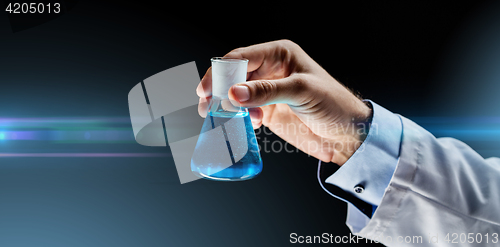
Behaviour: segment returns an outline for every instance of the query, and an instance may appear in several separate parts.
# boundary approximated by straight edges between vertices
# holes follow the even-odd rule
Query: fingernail
[[[243,85],[237,85],[233,86],[233,94],[235,95],[239,102],[244,102],[250,99],[250,92],[248,87]]]
[[[252,110],[251,110],[252,108],[249,109],[249,114],[251,118],[252,121],[254,121],[260,122],[260,120],[258,121],[256,120],[259,119],[261,118],[261,116],[260,112]]]

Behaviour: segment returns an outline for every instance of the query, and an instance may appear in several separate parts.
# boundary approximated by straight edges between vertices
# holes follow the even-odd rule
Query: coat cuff
[[[367,137],[362,144],[344,165],[339,168],[332,174],[324,174],[328,169],[322,169],[321,166],[331,166],[336,164],[319,164],[318,177],[323,188],[331,195],[352,204],[370,217],[372,212],[368,214],[366,209],[366,205],[362,205],[361,201],[375,207],[379,205],[392,177],[398,162],[400,150],[402,130],[402,125],[400,117],[375,103],[369,100],[365,100],[372,105],[373,113],[373,117]],[[343,194],[328,188],[336,187],[341,189]]]

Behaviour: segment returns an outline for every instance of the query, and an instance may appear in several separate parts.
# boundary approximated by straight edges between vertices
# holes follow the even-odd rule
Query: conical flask
[[[253,178],[262,171],[262,162],[256,137],[253,129],[248,110],[244,108],[237,106],[230,101],[227,96],[229,88],[234,84],[246,81],[248,59],[222,58],[212,58],[212,97],[208,110],[191,162],[191,169],[195,175],[208,179],[214,180],[233,181],[245,180]]]

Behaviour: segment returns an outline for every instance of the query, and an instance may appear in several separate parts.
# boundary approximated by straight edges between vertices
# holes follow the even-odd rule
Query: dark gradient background
[[[0,17],[0,118],[97,117],[128,118],[127,96],[130,89],[145,78],[171,67],[195,60],[201,77],[210,65],[210,58],[223,55],[234,48],[284,38],[295,41],[332,75],[351,89],[395,112],[414,119],[438,136],[453,136],[465,141],[484,156],[500,155],[498,136],[500,109],[498,104],[500,56],[499,5],[478,1],[340,1],[312,4],[289,1],[279,3],[235,2],[216,7],[213,2],[197,3],[189,1],[156,3],[151,2],[65,1],[65,14],[51,17],[9,16],[2,10]],[[262,153],[264,169],[262,174],[250,181],[229,183],[202,180],[180,185],[168,148],[143,147],[133,142],[91,142],[63,143],[48,141],[0,141],[0,153],[164,153],[166,157],[101,158],[63,157],[0,158],[0,246],[62,246],[280,246],[289,245],[289,234],[294,232],[300,235],[320,235],[325,232],[341,236],[350,234],[345,223],[346,205],[323,191],[316,180],[317,160],[302,153]],[[132,131],[130,123],[125,122],[113,127]],[[275,141],[275,136],[260,135]]]

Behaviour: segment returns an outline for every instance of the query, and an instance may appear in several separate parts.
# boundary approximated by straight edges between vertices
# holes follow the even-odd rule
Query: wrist
[[[369,132],[373,116],[372,105],[367,101],[360,101],[361,104],[356,112],[351,116],[349,124],[351,127],[351,131],[347,131],[348,135],[343,137],[339,141],[340,145],[335,145],[336,153],[337,153],[332,161],[340,166],[342,166],[359,148],[366,138]],[[337,146],[342,147],[337,150]]]
[[[362,109],[359,114],[357,118],[353,118],[353,125],[355,126],[356,130],[356,138],[361,142],[363,142],[366,138],[370,129],[373,117],[373,107],[369,101],[362,101],[363,105]]]

